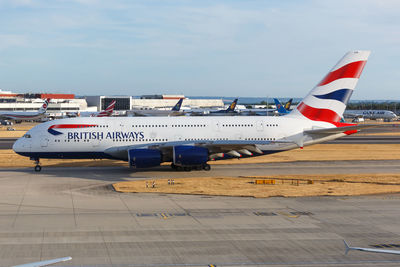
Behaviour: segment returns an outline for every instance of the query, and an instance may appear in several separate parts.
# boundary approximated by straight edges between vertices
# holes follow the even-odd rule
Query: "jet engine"
[[[132,149],[128,151],[129,159],[129,165],[137,168],[145,168],[159,166],[161,163],[161,153],[159,150],[155,149]]]
[[[173,150],[173,163],[178,166],[195,166],[204,165],[208,161],[209,153],[208,149],[203,147],[195,146],[175,146]]]

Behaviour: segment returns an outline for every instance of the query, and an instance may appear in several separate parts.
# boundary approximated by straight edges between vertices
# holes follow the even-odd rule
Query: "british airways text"
[[[69,140],[74,139],[72,140],[87,139],[100,139],[98,140],[107,139],[143,139],[144,137],[144,133],[142,132],[127,132],[118,131],[114,132],[106,132],[108,133],[102,132],[68,132],[67,137]]]

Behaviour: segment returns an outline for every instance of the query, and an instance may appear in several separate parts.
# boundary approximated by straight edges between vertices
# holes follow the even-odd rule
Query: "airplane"
[[[274,98],[274,103],[275,101],[276,108],[272,109],[273,108],[253,109],[247,109],[243,111],[241,111],[241,115],[256,116],[268,116],[281,115],[285,115],[289,113],[290,111],[291,104],[293,100],[294,99],[289,99],[283,107],[282,105],[278,99]],[[280,107],[279,109],[277,108]]]
[[[67,117],[103,117],[112,116],[115,107],[116,101],[117,100],[113,100],[107,107],[105,110],[98,112],[84,112],[86,111],[81,112],[67,113]]]
[[[132,168],[147,168],[159,166],[163,162],[171,162],[172,169],[189,171],[193,169],[211,170],[208,161],[212,160],[255,156],[280,152],[329,141],[355,133],[360,129],[372,127],[376,125],[340,123],[340,120],[369,56],[370,51],[352,51],[347,53],[335,66],[290,113],[284,116],[210,116],[194,117],[190,116],[172,117],[114,117],[62,119],[46,122],[34,127],[14,143],[13,150],[20,155],[29,157],[36,162],[35,171],[41,171],[40,158],[99,159],[104,158],[127,161]]]
[[[97,114],[92,114],[91,117],[107,117],[111,116],[114,110],[116,102],[116,100],[113,100],[105,110],[100,112]]]
[[[192,116],[226,116],[241,115],[234,109],[236,108],[238,99],[236,99],[238,98],[234,99],[228,107],[227,109],[221,110],[200,109],[193,109],[186,112],[187,115]]]
[[[290,111],[290,107],[293,100],[294,99],[291,99],[283,106],[278,99],[274,98],[275,106],[276,104],[276,109],[279,115],[285,115],[289,113]]]
[[[73,259],[70,257],[63,257],[65,258],[60,258],[48,260],[36,262],[29,263],[13,266],[14,267],[38,267],[47,266],[55,264],[62,262],[65,262]]]
[[[345,110],[344,115],[344,117],[349,118],[357,118],[376,119],[383,119],[390,120],[397,119],[398,116],[393,112],[388,110]]]
[[[345,247],[346,251],[345,252],[346,256],[347,254],[350,250],[356,250],[366,252],[382,253],[391,254],[395,254],[400,255],[400,250],[395,250],[377,249],[368,248],[356,247],[352,247],[348,245],[348,243],[344,240],[343,240]]]
[[[181,111],[181,108],[184,98],[180,98],[179,100],[171,110],[161,110],[157,109],[151,110],[134,110],[128,111],[135,116],[180,116],[185,115],[185,112]]]
[[[235,110],[238,100],[238,98],[237,98],[232,101],[232,102],[228,107],[228,108],[224,110],[212,111],[209,112],[209,115],[214,116],[219,116],[234,115],[239,113],[236,111]]]
[[[284,107],[287,111],[290,111],[291,103],[292,105],[293,98],[292,98],[290,99],[286,102],[286,103]]]
[[[0,120],[9,120],[18,122],[22,121],[31,120],[37,120],[45,117],[45,114],[47,110],[49,102],[50,102],[50,98],[47,98],[44,102],[40,109],[38,111],[34,112],[17,111],[13,112],[10,111],[0,112]]]

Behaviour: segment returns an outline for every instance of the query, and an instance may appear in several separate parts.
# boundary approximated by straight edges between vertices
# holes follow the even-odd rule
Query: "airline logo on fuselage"
[[[70,131],[66,133],[68,140],[91,139],[100,139],[98,140],[105,139],[143,139],[145,134],[141,131],[137,132],[138,131],[131,131],[127,132],[119,131],[83,131],[89,128],[97,127],[97,125],[91,124],[56,124],[58,125],[53,125],[48,128],[48,132],[53,135],[57,136],[58,135],[64,134],[64,133],[54,129],[80,129],[76,131]]]

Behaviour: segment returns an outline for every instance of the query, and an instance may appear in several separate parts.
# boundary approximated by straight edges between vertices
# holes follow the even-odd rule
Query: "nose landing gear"
[[[31,159],[35,161],[36,166],[34,168],[35,172],[40,172],[42,168],[41,169],[40,163],[40,159],[38,158],[34,158],[36,159]]]

